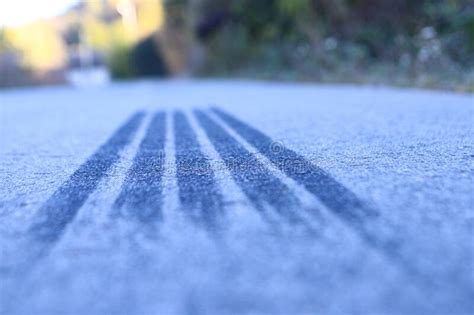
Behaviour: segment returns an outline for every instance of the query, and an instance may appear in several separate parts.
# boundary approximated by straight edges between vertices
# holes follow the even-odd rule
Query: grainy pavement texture
[[[180,80],[115,83],[105,87],[76,89],[68,87],[5,90],[0,93],[0,314],[474,314],[474,211],[473,207],[474,143],[474,95],[374,87],[266,83],[245,81],[202,81]]]

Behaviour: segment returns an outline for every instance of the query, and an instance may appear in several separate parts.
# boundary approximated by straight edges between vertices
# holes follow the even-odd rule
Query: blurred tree
[[[0,53],[7,51],[11,46],[9,43],[7,38],[5,29],[0,28]]]
[[[108,65],[114,77],[121,78],[128,78],[143,73],[138,69],[133,68],[138,64],[130,53],[135,50],[134,46],[154,32],[160,30],[164,22],[164,12],[162,0],[88,0],[86,3],[86,9],[83,16],[84,39],[88,46],[105,54],[108,58]],[[157,46],[153,47],[149,46],[135,49],[139,52],[134,54],[138,56],[142,53],[144,48],[148,49],[146,56],[159,56]],[[161,62],[161,60],[155,60],[155,62]]]
[[[86,43],[92,47],[101,51],[105,51],[111,47],[113,43],[118,41],[124,37],[120,35],[121,31],[117,31],[113,32],[113,27],[104,23],[90,15],[83,18],[83,22],[84,26],[84,34]]]
[[[326,37],[334,37],[345,42],[351,42],[365,48],[370,58],[399,58],[403,51],[409,47],[404,43],[399,47],[400,41],[394,40],[400,36],[414,41],[423,28],[432,27],[440,37],[462,30],[467,37],[471,37],[474,14],[474,2],[465,0],[358,0],[248,0],[195,0],[199,5],[198,34],[219,33],[215,30],[223,29],[223,25],[245,32],[249,47],[279,41],[298,43],[304,41],[316,46]],[[181,2],[189,5],[190,1],[170,0],[170,2]],[[223,15],[227,21],[218,20]]]
[[[136,74],[134,67],[133,69],[132,61],[130,55],[130,48],[125,45],[118,45],[110,50],[108,58],[108,67],[110,71],[113,78],[118,79],[128,79],[134,77]]]
[[[469,74],[474,64],[474,2],[470,0],[267,0],[166,0],[167,21],[171,16],[172,23],[166,23],[164,33],[173,33],[170,29],[179,34],[195,34],[199,42],[187,39],[191,46],[203,46],[206,56],[202,73],[208,75],[247,75],[261,77],[285,76],[290,78],[293,74],[306,78],[323,78],[326,74],[339,73],[344,80],[350,77],[360,79],[362,73],[370,70],[381,74],[387,67],[398,70],[406,77],[426,76],[426,72],[451,73],[462,71]],[[172,46],[189,50],[189,45],[175,45],[177,36],[163,36],[161,43],[165,50]]]
[[[161,0],[142,0],[137,3],[137,15],[139,38],[141,39],[148,36],[152,33],[160,30],[163,26],[165,17],[163,4]]]
[[[106,51],[120,45],[132,45],[154,32],[158,31],[162,27],[164,20],[164,12],[162,0],[88,0],[87,3],[87,9],[84,15],[83,19],[86,41],[93,47],[102,51]]]
[[[42,71],[58,69],[64,66],[66,59],[65,45],[60,35],[51,25],[44,21],[39,21],[11,30],[7,31],[7,36],[9,40],[15,48],[21,51],[22,55],[22,63],[26,66]]]
[[[136,74],[140,76],[165,76],[168,74],[168,70],[161,52],[157,47],[155,39],[153,36],[149,36],[134,46],[131,52],[131,63],[133,67]]]

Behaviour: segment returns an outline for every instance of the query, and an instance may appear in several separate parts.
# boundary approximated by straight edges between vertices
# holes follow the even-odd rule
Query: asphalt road
[[[77,89],[64,87],[0,91],[0,312],[7,314],[474,314],[474,95],[369,87],[276,84],[238,81],[179,81],[118,83],[106,87]]]

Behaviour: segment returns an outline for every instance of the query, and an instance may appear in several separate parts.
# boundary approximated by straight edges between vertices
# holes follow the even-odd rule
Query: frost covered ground
[[[473,207],[474,95],[369,87],[319,85],[294,85],[237,81],[178,81],[125,82],[104,87],[76,89],[65,87],[0,91],[0,312],[10,314],[393,314],[472,314],[474,310],[474,211]]]

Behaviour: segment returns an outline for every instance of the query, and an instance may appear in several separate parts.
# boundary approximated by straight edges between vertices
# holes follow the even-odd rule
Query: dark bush
[[[140,42],[134,47],[131,52],[131,60],[134,72],[138,76],[161,76],[159,77],[167,76],[169,73],[164,59],[157,46],[154,36],[150,36]]]
[[[467,0],[276,0],[205,0],[183,1],[179,4],[192,6],[192,19],[196,21],[196,32],[206,48],[208,57],[202,73],[206,75],[238,75],[270,78],[293,77],[322,80],[339,73],[344,80],[351,80],[351,76],[356,76],[355,81],[364,76],[364,72],[375,71],[376,76],[385,77],[383,69],[396,69],[405,79],[417,81],[419,77],[429,77],[434,74],[440,77],[449,72],[458,77],[470,77],[474,62],[474,2]]]

